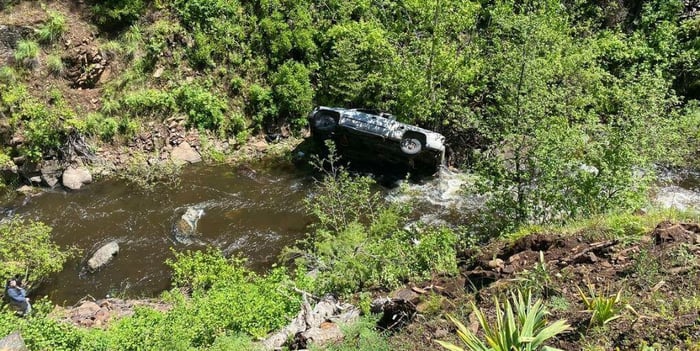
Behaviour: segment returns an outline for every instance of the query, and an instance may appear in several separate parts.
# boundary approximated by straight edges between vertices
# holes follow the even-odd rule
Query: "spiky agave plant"
[[[621,296],[622,290],[618,291],[618,294],[607,296],[603,294],[597,294],[595,288],[590,284],[588,288],[590,296],[584,293],[580,287],[578,287],[579,295],[587,309],[588,312],[591,312],[590,326],[603,326],[612,321],[621,317],[621,313],[625,306],[625,305],[621,303]]]
[[[481,327],[484,331],[485,343],[478,338],[476,334],[467,328],[458,320],[452,316],[448,315],[448,319],[457,326],[457,334],[466,347],[466,349],[444,341],[436,341],[449,351],[511,351],[515,350],[524,351],[532,351],[536,350],[551,351],[561,350],[543,345],[547,340],[570,329],[570,327],[564,319],[548,324],[546,318],[549,313],[544,306],[542,300],[538,299],[533,302],[529,291],[526,300],[520,291],[511,294],[511,299],[506,299],[504,309],[502,309],[498,299],[494,298],[496,319],[493,325],[489,324],[484,313],[472,303],[472,307]]]

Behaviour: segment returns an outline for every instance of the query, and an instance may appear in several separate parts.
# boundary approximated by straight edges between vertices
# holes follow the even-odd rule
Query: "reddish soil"
[[[652,232],[641,238],[597,241],[581,236],[569,236],[537,234],[524,237],[510,243],[499,242],[490,244],[477,251],[465,252],[463,257],[470,259],[462,266],[460,278],[423,284],[445,298],[443,305],[446,311],[456,316],[474,331],[480,328],[469,306],[472,300],[490,319],[495,316],[494,297],[502,300],[512,289],[532,290],[536,297],[543,298],[551,314],[549,320],[566,319],[573,329],[550,341],[547,345],[567,350],[591,349],[596,350],[637,350],[644,344],[656,344],[657,350],[686,349],[698,349],[700,338],[700,281],[698,274],[700,251],[700,226],[696,224],[678,224],[663,222]],[[433,350],[441,348],[433,340],[447,340],[459,345],[453,326],[445,321],[440,310],[433,318],[417,318],[392,338],[396,344],[415,345],[413,350]],[[590,288],[598,295],[613,296],[621,291],[620,318],[601,326],[590,326],[591,313],[584,307],[578,288],[590,296]],[[429,291],[421,301],[428,300]]]

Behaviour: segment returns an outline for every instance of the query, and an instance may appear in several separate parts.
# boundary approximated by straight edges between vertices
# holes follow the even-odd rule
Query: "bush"
[[[288,118],[293,127],[298,130],[306,126],[306,116],[313,106],[312,102],[314,94],[309,78],[310,74],[309,70],[304,64],[293,61],[286,61],[272,77],[275,103],[279,108],[280,115],[284,118]]]
[[[18,275],[22,276],[32,283],[39,282],[50,274],[60,271],[67,260],[76,253],[75,248],[62,249],[51,240],[51,228],[41,222],[27,221],[17,218],[11,218],[0,223],[0,276],[7,277]]]
[[[146,8],[146,0],[113,0],[111,1],[100,1],[96,4],[92,6],[92,11],[97,24],[107,30],[116,30],[121,29],[135,22],[141,15]]]
[[[176,99],[178,107],[188,116],[188,125],[201,129],[217,130],[225,121],[225,113],[228,107],[227,102],[213,94],[201,86],[195,85],[184,85],[176,91]]]
[[[17,77],[17,73],[16,72],[12,67],[8,66],[3,66],[1,67],[0,68],[0,83],[11,84],[12,84],[16,81]]]
[[[352,177],[345,169],[337,167],[334,146],[329,144],[330,154],[325,166],[320,163],[315,164],[318,168],[327,170],[324,178],[318,183],[315,194],[307,202],[307,210],[318,219],[315,230],[296,252],[292,249],[286,253],[301,254],[297,263],[309,269],[317,270],[316,291],[322,293],[350,294],[369,287],[384,289],[395,288],[410,279],[427,280],[434,274],[448,274],[456,272],[456,234],[447,228],[435,228],[413,231],[405,230],[408,207],[392,204],[386,204],[372,188],[374,181],[367,177]]]

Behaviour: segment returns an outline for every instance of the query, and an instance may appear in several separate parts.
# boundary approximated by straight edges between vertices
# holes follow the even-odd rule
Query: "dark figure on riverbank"
[[[10,279],[7,283],[5,292],[11,306],[12,306],[19,311],[25,316],[31,312],[31,306],[30,301],[28,297],[26,297],[26,292],[24,288],[19,287],[16,279]]]

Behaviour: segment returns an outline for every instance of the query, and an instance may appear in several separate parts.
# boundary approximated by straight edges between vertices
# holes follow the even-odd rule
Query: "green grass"
[[[48,20],[39,27],[37,31],[37,37],[39,41],[43,44],[48,44],[52,43],[56,41],[66,32],[67,28],[65,19],[59,12],[48,10]]]
[[[15,63],[20,67],[32,69],[38,65],[37,59],[39,52],[39,46],[36,42],[29,40],[20,40],[18,44],[17,48],[14,54]]]
[[[62,74],[64,72],[65,66],[62,60],[59,56],[55,55],[49,55],[46,59],[46,63],[49,73],[54,76],[58,76]]]

